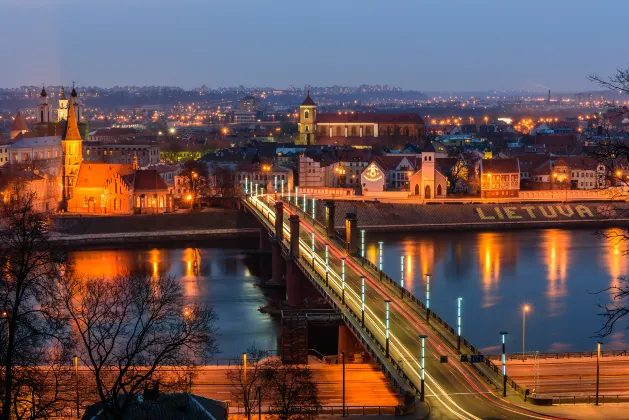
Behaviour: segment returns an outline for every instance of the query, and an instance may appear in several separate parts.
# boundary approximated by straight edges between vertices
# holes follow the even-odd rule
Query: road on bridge
[[[530,411],[501,399],[495,385],[491,385],[481,378],[468,363],[459,363],[459,354],[445,338],[449,333],[442,329],[441,336],[434,331],[441,328],[434,323],[427,325],[425,312],[409,299],[400,300],[400,290],[387,282],[382,282],[377,272],[362,265],[359,259],[349,257],[345,251],[328,239],[320,226],[312,225],[312,219],[295,209],[284,205],[284,236],[286,241],[290,236],[288,216],[295,214],[300,215],[300,254],[303,261],[312,265],[312,239],[314,233],[314,267],[320,278],[319,282],[325,287],[325,244],[329,244],[328,253],[328,274],[329,286],[324,290],[337,299],[341,294],[341,258],[345,258],[345,306],[341,305],[343,311],[350,311],[360,319],[361,313],[361,277],[365,277],[365,325],[383,346],[385,342],[385,300],[390,300],[389,309],[390,357],[396,360],[406,374],[418,388],[420,383],[420,362],[421,344],[419,336],[423,334],[427,335],[425,353],[425,379],[426,395],[432,414],[439,418],[459,418],[463,419],[502,418],[516,419],[533,418],[542,419],[550,417]],[[267,220],[269,229],[273,232],[274,214],[274,201],[271,195],[248,198],[256,208],[262,220]],[[440,363],[441,356],[448,356],[448,363]]]

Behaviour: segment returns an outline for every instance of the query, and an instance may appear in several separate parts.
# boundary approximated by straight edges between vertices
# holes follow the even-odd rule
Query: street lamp
[[[509,333],[505,332],[501,332],[502,348],[502,354],[501,358],[502,364],[503,386],[503,397],[506,397],[506,386],[507,382],[506,371],[506,361],[505,336]]]
[[[303,207],[304,213],[307,213],[307,202],[306,193],[304,193],[303,196]]]
[[[274,193],[278,192],[277,191],[277,175],[274,175]]]
[[[392,300],[385,300],[385,337],[386,341],[385,350],[385,354],[388,359],[389,356],[389,305],[391,301]]]
[[[285,182],[282,178],[281,183],[281,194],[283,197],[284,193],[284,182]]]
[[[315,215],[316,203],[316,199],[314,198],[312,198],[312,213],[313,223],[315,220]]]
[[[425,340],[428,336],[423,334],[418,336],[421,340],[421,347],[420,366],[421,370],[420,371],[420,378],[421,382],[420,389],[420,401],[424,403],[424,392],[425,370]]]
[[[329,286],[328,280],[329,276],[329,245],[327,242],[325,245],[325,266],[326,282],[326,286]]]
[[[528,313],[530,309],[530,305],[524,305],[523,307],[522,314],[522,318],[523,322],[522,327],[522,361],[526,360],[525,359],[525,322],[527,311]]]
[[[600,369],[600,354],[602,341],[598,341],[597,344],[597,360],[596,381],[596,400],[595,405],[598,405],[599,399],[599,389]]]
[[[77,418],[80,418],[80,410],[79,391],[79,387],[78,366],[78,357],[76,354],[73,358],[74,360],[75,374],[76,394],[76,402]]]
[[[426,274],[426,317],[428,324],[430,320],[430,279],[431,275],[430,274]]]
[[[359,232],[361,232],[361,255],[364,259],[366,254],[365,245],[365,230],[363,229]]]
[[[257,386],[258,400],[258,420],[261,420],[261,386]]]
[[[315,232],[313,231],[311,235],[312,239],[312,250],[311,254],[312,258],[312,264],[313,270],[315,267]]]
[[[383,242],[381,241],[378,242],[379,246],[379,268],[378,266],[380,273],[381,271],[381,277],[382,279],[383,260]]]
[[[461,309],[463,297],[458,297],[457,300],[457,333],[458,337],[457,342],[457,349],[460,354],[461,340]]]
[[[345,262],[346,258],[342,256],[341,261],[341,279],[342,283],[341,285],[342,301],[343,306],[345,303]]]
[[[248,177],[245,176],[244,184],[245,194],[248,194]]]
[[[404,295],[404,260],[405,258],[403,254],[401,257],[401,264],[400,281],[401,295],[401,299],[403,299]]]
[[[247,356],[246,352],[243,352],[243,373],[244,381],[246,384],[247,378]]]
[[[365,276],[361,276],[361,321],[363,329],[365,325],[364,318],[365,320]]]

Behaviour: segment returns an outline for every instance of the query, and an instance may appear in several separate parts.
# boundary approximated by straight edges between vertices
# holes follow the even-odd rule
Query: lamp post
[[[424,392],[425,370],[425,340],[428,336],[423,334],[418,337],[421,339],[421,344],[420,367],[420,378],[421,382],[420,389],[420,402],[424,402]]]
[[[428,324],[430,320],[430,279],[431,275],[430,274],[426,274],[426,317]]]
[[[461,340],[461,309],[463,297],[458,297],[457,300],[457,349],[460,354]]]
[[[246,352],[243,352],[243,373],[244,381],[246,384],[247,378],[247,356]]]
[[[255,197],[259,196],[258,195],[258,184],[256,184],[255,187]]]
[[[383,267],[383,242],[381,241],[378,242],[379,246],[379,266],[378,266],[380,274],[380,281],[382,281],[383,277],[383,271],[382,273]]]
[[[79,391],[79,387],[78,366],[78,357],[76,354],[73,359],[74,359],[75,375],[76,396],[76,404],[77,418],[80,418],[80,410]]]
[[[245,176],[245,180],[244,184],[245,194],[248,194],[248,177]]]
[[[345,351],[341,351],[342,361],[342,417],[345,417]]]
[[[284,194],[284,184],[285,182],[283,178],[281,181],[281,194],[282,198]]]
[[[258,420],[261,420],[261,386],[257,386],[258,402]]]
[[[404,260],[405,258],[403,254],[401,257],[401,264],[400,281],[401,295],[401,299],[403,299],[404,295]]]
[[[277,175],[274,175],[274,193],[278,192],[277,191]]]
[[[506,387],[507,383],[506,370],[506,351],[505,336],[509,333],[505,332],[500,332],[501,336],[502,346],[502,351],[501,360],[502,364],[503,386],[503,397],[506,397]]]
[[[525,325],[526,315],[528,311],[529,313],[530,307],[529,305],[525,305],[523,306],[522,315],[522,322],[523,320],[522,327],[522,361],[526,360],[525,359]]]
[[[312,260],[312,264],[313,270],[315,267],[315,232],[313,231],[311,235],[312,241],[312,246],[311,250],[312,250],[311,254]]]
[[[304,213],[308,214],[307,213],[307,200],[306,193],[304,193],[303,196],[303,209]]]
[[[595,405],[599,406],[598,405],[599,399],[599,389],[600,369],[600,354],[602,341],[598,341],[597,344],[597,357],[596,384],[596,400]]]
[[[385,354],[388,359],[389,356],[389,305],[391,301],[392,300],[385,300],[385,337],[386,341],[385,348]]]
[[[341,259],[341,280],[342,284],[341,285],[342,303],[344,306],[345,302],[345,262],[346,258],[344,257],[342,258]]]
[[[365,276],[361,276],[361,321],[363,329],[365,325],[364,318],[365,320]]]
[[[326,286],[330,287],[329,286],[329,245],[327,242],[325,245],[325,270]]]
[[[312,214],[313,222],[315,221],[316,207],[316,199],[314,198],[312,198]]]
[[[364,260],[366,254],[365,243],[365,230],[363,229],[361,229],[361,255]]]

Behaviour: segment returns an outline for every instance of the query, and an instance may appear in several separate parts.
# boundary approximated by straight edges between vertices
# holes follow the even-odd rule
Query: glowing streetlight
[[[315,219],[316,202],[316,199],[314,198],[312,198],[312,214],[313,222]]]
[[[244,381],[246,384],[247,378],[247,356],[246,352],[243,352],[243,371]]]
[[[274,175],[274,193],[278,192],[277,191],[277,175]]]
[[[304,193],[303,196],[303,209],[306,214],[307,214],[307,202],[306,193]]]
[[[366,254],[365,245],[365,231],[363,228],[361,231],[361,255],[364,259]]]
[[[361,276],[361,321],[363,329],[365,325],[364,321],[365,317],[365,276]]]
[[[458,296],[457,301],[457,349],[460,354],[461,340],[461,310],[462,302],[463,298]]]
[[[312,246],[311,250],[312,264],[313,270],[315,267],[315,232],[313,231],[311,235],[312,242],[311,246]]]
[[[505,336],[509,333],[505,332],[501,332],[502,350],[502,354],[501,358],[502,364],[503,386],[503,397],[506,397],[506,387],[507,383],[506,368],[506,353]]]
[[[285,182],[282,178],[281,183],[281,194],[283,197],[284,193],[284,184]]]
[[[341,261],[341,288],[342,300],[342,304],[345,304],[345,262],[346,258],[342,256]]]
[[[597,362],[596,383],[596,398],[595,405],[598,405],[599,397],[599,388],[600,368],[600,356],[601,346],[602,342],[598,341],[597,344]]]
[[[382,271],[383,267],[383,242],[381,241],[378,242],[379,248],[379,266],[378,266],[380,273],[380,280],[382,280],[383,275]]]
[[[329,272],[329,245],[327,242],[325,245],[325,266],[326,282],[326,286],[328,286]]]
[[[391,301],[392,300],[385,300],[385,337],[386,341],[385,348],[385,354],[388,359],[389,356],[389,305]]]
[[[524,362],[525,358],[525,325],[526,315],[529,311],[530,310],[530,306],[528,305],[524,305],[522,309],[522,318],[523,322],[522,327],[522,359]]]
[[[426,274],[426,316],[428,324],[430,320],[430,279],[431,275],[430,274]]]
[[[248,177],[245,177],[244,188],[245,190],[245,194],[249,193],[248,192]]]
[[[75,378],[76,398],[76,402],[77,418],[79,418],[80,409],[79,390],[79,386],[78,365],[79,361],[77,355],[74,355],[73,360],[74,358]]]
[[[421,344],[420,367],[420,378],[421,382],[420,391],[420,401],[423,402],[424,400],[424,392],[425,370],[425,340],[428,336],[423,334],[418,336],[421,340]]]
[[[400,279],[401,297],[403,300],[404,294],[404,260],[405,258],[403,254],[401,257],[401,264]]]

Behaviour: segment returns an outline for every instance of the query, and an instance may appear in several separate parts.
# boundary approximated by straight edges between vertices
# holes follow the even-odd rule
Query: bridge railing
[[[396,415],[397,406],[359,406],[353,405],[349,406],[345,405],[345,416],[350,416],[357,415],[364,416],[371,415],[375,416],[386,415]],[[302,414],[307,414],[311,416],[342,416],[344,407],[335,405],[324,405],[319,407],[296,407],[296,411]],[[229,413],[241,415],[245,414],[245,410],[243,406],[230,406]],[[262,410],[262,414],[267,415],[267,416],[281,414],[272,410],[271,411],[268,407]],[[253,415],[257,415],[258,411],[255,409]]]
[[[596,404],[596,395],[583,395],[581,396],[553,396],[552,401],[553,405],[584,404]],[[598,403],[601,404],[620,403],[624,403],[629,402],[629,395],[609,395],[611,394],[603,395],[599,394],[599,398]]]
[[[597,351],[591,351],[587,352],[541,353],[537,353],[537,359],[572,359],[593,358],[597,358]],[[600,353],[602,357],[612,357],[627,356],[627,350],[602,350]],[[522,353],[512,353],[506,355],[507,360],[522,360]],[[493,360],[500,359],[502,355],[487,355],[486,357]],[[534,357],[529,353],[525,353],[524,358],[525,360]]]

